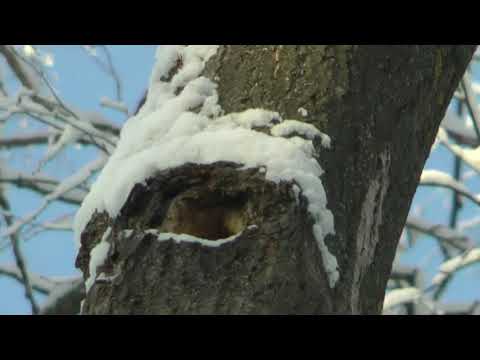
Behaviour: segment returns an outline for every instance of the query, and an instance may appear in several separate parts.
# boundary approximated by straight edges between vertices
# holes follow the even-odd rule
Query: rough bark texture
[[[43,305],[39,315],[61,315],[78,314],[80,311],[80,304],[82,300],[85,296],[85,289],[84,282],[80,280],[81,281],[76,281],[57,290],[55,294],[49,294],[49,296],[55,295],[55,297],[52,301],[48,301],[46,305]]]
[[[112,227],[110,258],[101,270],[113,280],[106,282],[97,282],[90,292],[83,311],[90,314],[222,314],[251,313],[261,314],[282,313],[315,313],[321,308],[332,309],[330,292],[321,263],[319,251],[311,231],[312,225],[303,202],[297,205],[291,186],[285,183],[278,186],[265,181],[263,173],[257,169],[240,171],[236,164],[218,163],[210,166],[189,165],[160,173],[149,181],[146,186],[139,185],[134,188],[121,216],[112,221],[106,214],[96,217],[96,222],[89,226],[84,236],[85,250],[90,239],[99,239],[108,226]],[[158,229],[165,232],[186,233],[213,240],[244,232],[236,241],[214,248],[194,244],[156,241],[156,237],[141,232],[147,229]],[[78,257],[81,268],[87,268],[89,258],[87,249]],[[134,233],[128,238],[122,238],[121,231],[134,228]],[[259,224],[259,227],[248,228],[249,224]]]
[[[297,112],[301,106],[309,111],[304,119],[332,137],[332,147],[329,151],[321,150],[318,160],[325,172],[322,179],[335,220],[336,235],[326,238],[327,245],[339,261],[340,280],[333,290],[329,288],[318,248],[313,237],[305,199],[296,204],[291,184],[274,185],[264,180],[262,172],[257,170],[239,171],[233,164],[221,163],[210,166],[188,165],[159,174],[148,181],[147,186],[136,186],[118,219],[110,219],[104,214],[96,214],[82,235],[82,245],[77,264],[88,276],[89,253],[108,226],[112,226],[111,249],[103,271],[110,280],[96,282],[86,298],[84,314],[213,314],[377,314],[381,311],[385,289],[400,234],[423,167],[441,120],[456,87],[474,51],[475,46],[391,46],[387,45],[277,46],[223,46],[207,65],[204,75],[217,81],[221,107],[228,113],[259,107],[280,112],[283,118],[303,119]],[[170,241],[159,242],[141,230],[153,229],[171,232],[183,232],[214,240],[243,231],[239,239],[216,248]],[[129,240],[120,235],[124,229],[136,229]]]

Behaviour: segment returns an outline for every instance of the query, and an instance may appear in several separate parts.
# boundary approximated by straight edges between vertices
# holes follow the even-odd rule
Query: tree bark
[[[262,108],[279,112],[284,119],[298,119],[312,124],[332,138],[331,149],[319,151],[317,159],[325,173],[322,178],[328,201],[328,208],[333,212],[336,234],[327,236],[326,243],[339,262],[340,279],[332,289],[329,284],[320,252],[312,232],[312,221],[307,210],[307,201],[302,195],[297,203],[293,183],[274,184],[266,180],[262,169],[240,170],[238,165],[226,162],[209,165],[186,165],[158,173],[143,185],[136,185],[117,219],[110,219],[106,213],[94,215],[82,235],[77,264],[88,278],[90,253],[109,226],[112,230],[107,260],[99,271],[105,274],[88,292],[83,308],[83,314],[380,314],[396,248],[423,167],[450,100],[475,50],[475,46],[361,45],[272,46],[223,46],[207,64],[204,75],[218,83],[219,102],[226,113],[242,111],[251,108]],[[216,240],[239,234],[236,240],[214,247],[189,242],[159,241],[149,229],[155,229],[160,233],[184,233],[205,239]],[[301,107],[309,112],[303,119],[298,113]],[[320,141],[314,141],[315,146],[320,149]]]

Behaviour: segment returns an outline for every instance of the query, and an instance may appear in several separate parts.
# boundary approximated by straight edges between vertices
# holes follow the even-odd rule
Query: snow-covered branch
[[[15,171],[4,167],[0,172],[0,183],[9,183],[21,188],[25,188],[41,194],[48,194],[54,191],[59,186],[61,182],[55,179],[42,175],[31,175]],[[83,185],[79,185],[78,187],[70,189],[71,190],[60,195],[57,200],[77,205],[81,204],[84,198],[88,194],[89,188]]]
[[[39,131],[37,132],[27,133],[21,134],[17,134],[13,136],[5,137],[0,137],[0,148],[9,148],[7,149],[21,148],[34,145],[47,145],[51,141],[57,142],[62,133],[58,132],[54,133],[43,131]],[[89,145],[92,143],[85,136],[81,136],[76,142],[83,145]]]
[[[40,145],[47,144],[52,136],[52,134],[44,131],[42,132],[38,132],[19,134],[14,136],[6,137],[0,137],[0,148],[11,148],[24,147],[34,145]],[[58,133],[57,137],[60,136]]]
[[[468,251],[464,254],[457,256],[445,262],[440,266],[438,274],[433,278],[432,283],[435,285],[439,285],[444,282],[447,278],[451,276],[456,272],[466,267],[480,262],[480,248],[475,248]]]
[[[72,112],[74,115],[63,113],[57,109],[50,113],[47,109],[43,108],[36,103],[33,98],[23,97],[21,102],[18,106],[20,110],[30,114],[40,116],[43,121],[50,125],[63,131],[69,125],[76,130],[77,130],[89,139],[90,139],[92,143],[108,153],[110,153],[115,146],[117,141],[117,137],[96,128],[87,118],[83,117],[84,113]],[[50,116],[50,120],[46,118]]]
[[[396,306],[404,304],[418,301],[422,296],[422,292],[418,288],[412,287],[408,287],[402,288],[392,290],[387,293],[384,300],[383,311],[388,310]]]
[[[22,251],[20,247],[20,240],[17,233],[14,232],[7,235],[10,239],[14,256],[19,273],[21,277],[21,283],[23,284],[26,298],[28,299],[31,305],[32,314],[38,314],[39,308],[33,295],[33,290],[29,272],[27,268],[27,264]],[[3,215],[4,219],[8,226],[12,226],[12,220],[10,216]],[[9,204],[7,202],[6,206],[4,205],[5,210],[10,210]]]
[[[392,270],[390,279],[393,280],[399,280],[406,281],[412,285],[416,285],[415,280],[418,276],[419,272],[420,272],[418,268],[403,266],[396,264],[394,264]]]
[[[463,184],[453,178],[449,174],[436,170],[424,170],[421,176],[420,185],[425,186],[435,186],[447,188],[452,190],[465,197],[469,199],[476,204],[480,206],[480,198],[476,195],[472,194]]]
[[[102,97],[100,101],[101,106],[116,110],[127,115],[129,115],[129,111],[127,106],[122,102],[112,100],[106,97]]]
[[[88,180],[92,174],[99,170],[104,166],[106,159],[104,158],[99,158],[86,165],[77,172],[58,184],[53,191],[44,198],[42,204],[34,211],[25,217],[15,222],[0,234],[1,237],[11,236],[13,234],[17,234],[25,225],[30,223],[36,219],[50,204],[72,190],[77,188]]]
[[[11,69],[17,77],[23,86],[40,94],[41,86],[41,80],[35,72],[22,59],[18,56],[14,48],[10,45],[0,45],[0,54],[2,54],[6,60]]]
[[[438,140],[449,150],[455,155],[457,156],[479,174],[480,174],[480,147],[473,149],[469,149],[450,142],[447,134],[443,131],[439,131]]]
[[[451,110],[448,110],[441,124],[441,128],[445,130],[451,138],[452,137],[457,143],[461,144],[474,147],[480,145],[479,139],[477,137],[470,117],[461,117]]]
[[[96,146],[109,155],[117,143],[120,132],[120,127],[103,118],[100,114],[79,110],[67,105],[58,95],[50,83],[46,73],[36,57],[21,53],[14,46],[0,45],[0,51],[12,73],[21,85],[20,90],[12,96],[8,94],[2,76],[0,80],[0,121],[4,122],[15,115],[25,115],[47,126],[48,129],[26,134],[18,134],[0,137],[0,148],[20,148],[32,145],[48,145],[43,163],[53,158],[67,146],[76,143]],[[80,300],[78,296],[83,296],[83,282],[79,281],[64,283],[55,281],[39,276],[28,271],[25,258],[20,248],[20,240],[27,241],[27,233],[32,234],[36,231],[55,230],[72,230],[71,218],[35,224],[36,219],[53,201],[62,201],[78,206],[85,197],[89,190],[85,183],[90,177],[104,166],[106,159],[102,157],[90,163],[78,172],[64,180],[59,180],[39,174],[27,174],[15,171],[2,164],[0,171],[0,184],[10,184],[34,191],[45,196],[40,206],[25,217],[18,217],[6,208],[1,212],[7,226],[2,228],[0,236],[10,240],[17,266],[1,266],[0,273],[13,278],[22,283],[27,297],[32,304],[32,313],[37,314],[40,310],[33,296],[33,290],[50,295],[47,301],[41,309],[41,313],[78,313]],[[65,304],[70,302],[74,300],[68,307],[74,310],[66,311]],[[30,225],[26,231],[21,231],[26,225]],[[30,47],[36,53],[37,49]],[[109,64],[113,67],[111,60]]]
[[[406,224],[407,228],[409,228],[436,238],[446,244],[450,245],[459,250],[464,251],[468,250],[472,247],[474,243],[469,237],[450,228],[442,225],[435,225],[431,224],[424,220],[418,217],[410,215],[407,220]]]
[[[80,276],[72,279],[57,280],[33,273],[29,271],[29,277],[32,289],[48,296],[44,303],[40,306],[38,314],[43,315],[59,315],[63,314],[68,315],[77,314],[80,309],[80,303],[85,294],[83,280]],[[23,284],[23,279],[21,271],[18,267],[14,265],[0,264],[0,276],[7,276]]]
[[[44,276],[29,272],[29,276],[32,288],[34,290],[44,294],[48,294],[57,284],[57,283]],[[23,284],[23,280],[22,276],[21,271],[18,267],[14,265],[0,264],[0,275],[7,276],[16,280]]]
[[[7,45],[0,46],[0,52],[4,55],[12,70],[24,87],[32,92],[27,95],[22,93],[23,96],[18,96],[17,101],[10,101],[9,106],[1,106],[5,112],[2,116],[3,120],[17,113],[27,113],[63,132],[69,126],[88,138],[94,144],[107,153],[110,153],[115,146],[117,139],[117,134],[113,135],[111,131],[108,133],[96,127],[89,121],[85,118],[81,112],[74,111],[63,102],[52,87],[44,73],[23,57],[12,47]],[[50,91],[53,98],[42,96],[40,92],[41,88],[41,84],[45,85]],[[45,118],[49,117],[61,122],[54,125]],[[110,131],[114,128],[110,126]]]
[[[472,82],[469,75],[468,70],[464,75],[461,82],[461,86],[465,96],[465,102],[472,118],[473,126],[478,139],[480,139],[480,112],[475,96],[474,91],[472,87]]]

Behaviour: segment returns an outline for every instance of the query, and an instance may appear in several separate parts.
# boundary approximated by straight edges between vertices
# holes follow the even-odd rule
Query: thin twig
[[[44,294],[49,294],[52,289],[56,286],[56,282],[53,281],[43,276],[37,274],[29,273],[29,277],[31,281],[32,289],[38,292]],[[17,266],[11,265],[12,266],[0,264],[0,275],[7,276],[18,281],[23,284],[23,279],[21,271]]]
[[[468,237],[464,234],[458,232],[448,227],[440,225],[433,225],[422,219],[413,216],[409,216],[406,223],[407,227],[419,232],[429,235],[441,241],[446,243],[455,248],[461,251],[467,251],[472,248],[474,244],[473,240]]]
[[[0,52],[2,52],[6,58],[10,59],[9,64],[11,63],[11,67],[23,85],[29,89],[35,89],[35,84],[33,84],[25,73],[19,61],[14,57],[16,57],[28,65],[29,65],[41,79],[50,91],[59,106],[69,115],[78,121],[80,120],[78,115],[68,107],[65,104],[57,94],[55,90],[43,72],[38,69],[34,64],[20,54],[13,48],[4,45],[0,47]],[[90,132],[84,129],[73,121],[70,121],[66,116],[61,119],[66,122],[78,130],[81,131],[91,138],[91,141],[108,154],[110,153],[104,146],[97,143]],[[96,133],[95,135],[115,148],[115,143],[102,134]],[[32,101],[37,103],[40,98],[38,93],[37,95],[31,97]],[[53,115],[56,117],[60,115],[53,108]]]
[[[458,215],[461,208],[463,204],[460,197],[458,191],[454,190],[452,199],[452,203],[450,216],[450,220],[449,224],[450,228],[455,229],[457,224]],[[461,176],[462,160],[459,156],[455,155],[454,158],[454,179],[457,183],[460,180]],[[445,260],[451,258],[451,255],[449,250],[445,245],[441,243],[440,246],[442,252]],[[463,110],[463,103],[459,101],[458,108],[458,116],[461,118]],[[477,132],[477,135],[480,140],[480,133]]]
[[[32,176],[24,173],[11,171],[7,169],[0,174],[0,183],[8,183],[14,185],[19,188],[25,188],[43,195],[47,195],[62,183],[56,179],[45,176],[39,175]],[[81,185],[59,196],[56,200],[75,205],[80,205],[87,194],[88,194],[89,186]]]
[[[449,224],[450,228],[455,229],[457,225],[458,215],[460,210],[462,206],[462,202],[460,197],[456,190],[454,191],[452,199],[452,205],[450,217],[450,222]],[[462,159],[458,156],[454,155],[454,180],[458,182],[462,176]],[[463,103],[459,101],[457,110],[458,116],[461,118],[463,111]]]
[[[21,250],[20,245],[19,239],[16,233],[12,233],[10,236],[13,251],[17,267],[20,271],[21,275],[21,282],[23,283],[25,291],[25,295],[31,304],[32,314],[37,315],[39,312],[39,308],[34,297],[31,282],[29,276],[25,259]],[[11,217],[4,215],[3,216],[8,227],[12,225]],[[8,203],[7,203],[6,211],[11,209]]]
[[[102,48],[103,51],[107,60],[107,64],[103,63],[97,56],[90,53],[88,51],[84,46],[81,46],[81,49],[86,52],[89,58],[91,58],[100,69],[102,71],[112,78],[115,83],[117,101],[121,102],[123,98],[122,91],[122,86],[120,78],[116,69],[113,63],[113,60],[110,51],[106,45],[98,45],[96,46]]]
[[[466,104],[473,121],[474,128],[478,139],[480,140],[480,112],[476,103],[475,95],[472,90],[472,86],[469,74],[466,71],[461,82],[461,86],[464,92],[465,96],[465,104]]]
[[[100,45],[100,46],[103,50],[106,56],[109,68],[109,72],[111,76],[114,80],[116,85],[116,96],[118,101],[122,101],[123,96],[122,95],[122,88],[120,78],[113,63],[112,57],[110,52],[107,46],[105,45]]]

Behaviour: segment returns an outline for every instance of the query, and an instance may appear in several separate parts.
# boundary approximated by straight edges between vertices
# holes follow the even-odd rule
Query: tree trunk
[[[280,46],[222,46],[206,65],[203,75],[218,82],[219,103],[227,114],[254,108],[275,110],[285,119],[301,119],[332,137],[331,146],[327,151],[318,139],[313,142],[318,151],[316,158],[324,172],[322,179],[330,209],[334,217],[335,235],[327,235],[325,243],[338,262],[339,279],[333,286],[312,229],[313,221],[307,209],[309,203],[292,182],[273,183],[266,180],[263,168],[241,169],[238,164],[223,162],[207,165],[189,164],[159,172],[144,184],[135,185],[119,216],[112,220],[106,213],[95,214],[82,234],[77,264],[88,279],[90,254],[107,229],[111,227],[110,248],[106,261],[97,271],[100,275],[87,295],[83,308],[83,314],[379,314],[397,245],[421,172],[448,104],[476,46],[455,46],[381,45]],[[167,238],[157,241],[160,233],[188,234],[195,237],[180,242]],[[197,239],[218,240],[206,244]]]

